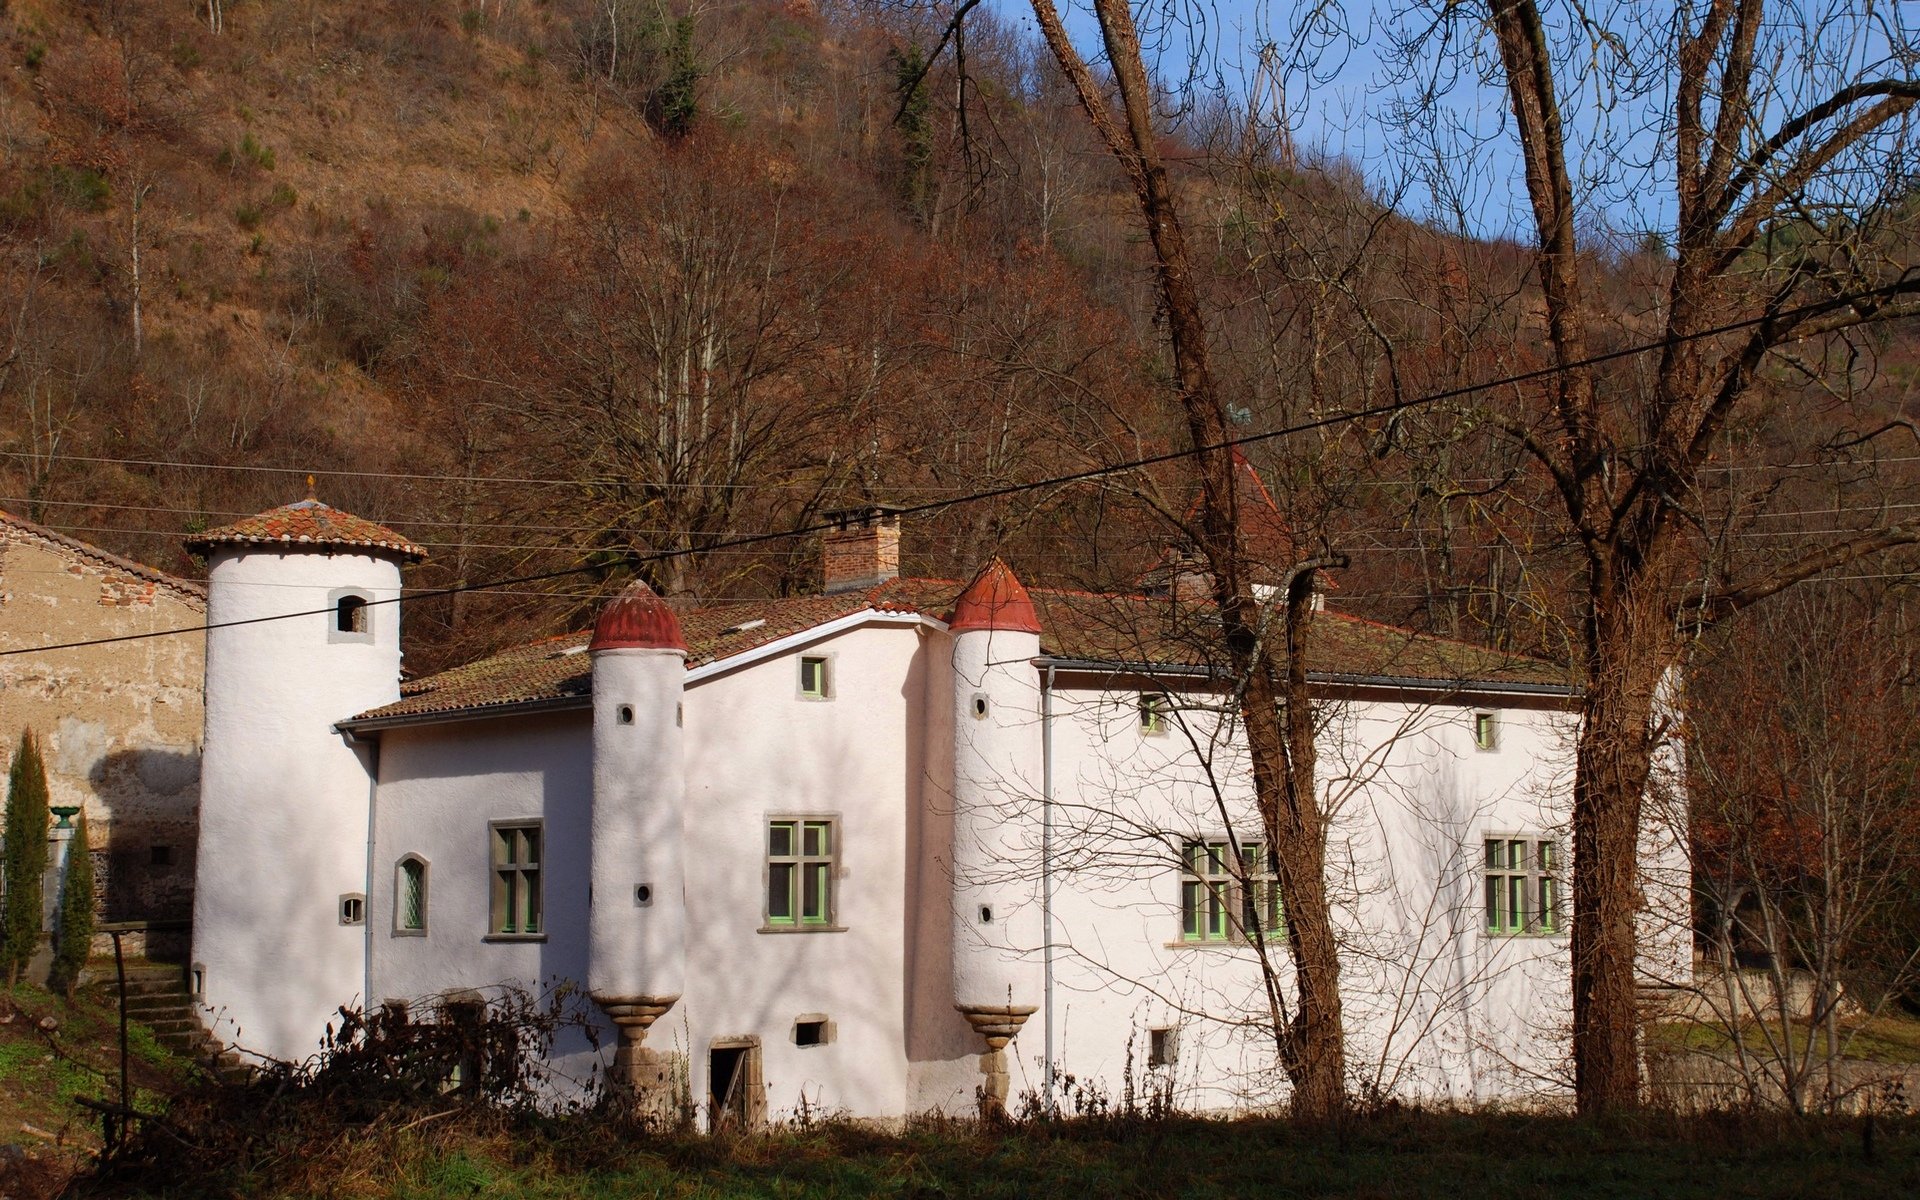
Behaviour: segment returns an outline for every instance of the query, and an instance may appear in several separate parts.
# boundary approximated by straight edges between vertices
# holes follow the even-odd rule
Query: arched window
[[[367,633],[367,598],[352,594],[340,596],[337,602],[335,618],[335,631],[342,633]]]
[[[341,588],[330,591],[328,601],[331,609],[327,635],[329,642],[370,643],[374,641],[372,626],[374,614],[372,600],[364,591],[354,588]]]
[[[417,855],[407,855],[398,862],[396,876],[395,933],[406,935],[426,935],[428,916],[428,863]]]

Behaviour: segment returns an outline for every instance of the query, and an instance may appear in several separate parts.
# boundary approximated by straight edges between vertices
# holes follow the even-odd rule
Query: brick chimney
[[[899,576],[900,509],[883,505],[867,505],[828,512],[825,516],[834,527],[823,535],[823,561],[824,591],[830,594],[876,586]]]

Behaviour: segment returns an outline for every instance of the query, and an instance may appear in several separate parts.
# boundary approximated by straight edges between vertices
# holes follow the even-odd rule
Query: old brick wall
[[[194,633],[0,658],[0,760],[10,756],[23,728],[32,727],[42,740],[53,805],[83,805],[88,817],[105,920],[178,920],[190,918],[202,722],[204,633]],[[206,599],[196,587],[15,519],[0,515],[0,649],[13,649],[203,625]]]

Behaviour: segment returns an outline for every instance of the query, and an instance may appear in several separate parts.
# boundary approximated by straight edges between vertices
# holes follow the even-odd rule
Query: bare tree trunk
[[[152,185],[135,184],[131,204],[131,221],[130,240],[131,262],[131,320],[133,356],[137,365],[142,355],[143,344],[140,242],[140,219],[144,197]]]
[[[1325,880],[1326,819],[1315,788],[1313,727],[1302,644],[1312,601],[1313,564],[1296,568],[1280,613],[1266,612],[1253,591],[1237,506],[1236,469],[1225,405],[1210,371],[1205,322],[1177,205],[1153,126],[1151,90],[1134,22],[1125,0],[1095,0],[1095,9],[1121,100],[1124,128],[1115,122],[1103,92],[1068,39],[1052,0],[1033,0],[1034,11],[1050,49],[1077,91],[1081,106],[1129,178],[1154,251],[1179,393],[1196,456],[1201,494],[1199,543],[1209,567],[1230,665],[1241,684],[1240,715],[1246,734],[1257,801],[1274,851],[1298,993],[1291,1026],[1275,1031],[1297,1114],[1332,1116],[1345,1109],[1345,1050],[1339,994],[1339,956]]]

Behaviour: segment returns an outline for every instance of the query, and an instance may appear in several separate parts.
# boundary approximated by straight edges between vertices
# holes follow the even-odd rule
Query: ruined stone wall
[[[32,727],[42,740],[52,804],[84,806],[96,860],[104,920],[183,920],[191,917],[202,720],[204,633],[0,657],[0,761],[9,758],[23,728]],[[203,625],[206,601],[198,588],[13,518],[0,517],[0,650]]]

